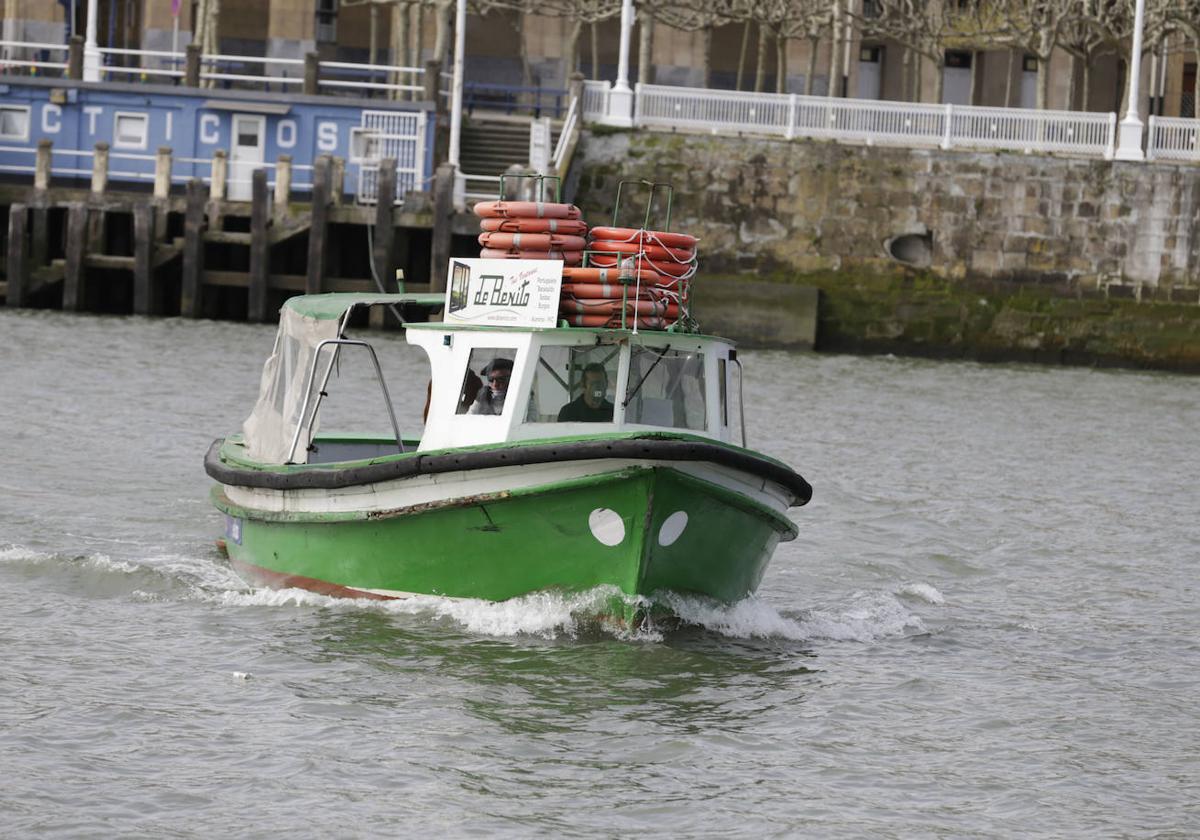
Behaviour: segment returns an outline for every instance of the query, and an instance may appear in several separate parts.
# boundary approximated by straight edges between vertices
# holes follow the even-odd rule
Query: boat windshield
[[[699,430],[707,429],[703,353],[634,345],[631,349],[629,373],[625,398],[625,421],[629,423]]]
[[[525,422],[543,423],[562,422],[613,422],[613,387],[616,382],[620,347],[614,343],[584,346],[547,345],[542,347],[534,373]]]

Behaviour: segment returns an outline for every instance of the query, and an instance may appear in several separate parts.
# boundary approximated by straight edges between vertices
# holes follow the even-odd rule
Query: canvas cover
[[[278,464],[288,463],[292,443],[305,401],[307,388],[317,348],[322,341],[339,338],[346,312],[357,306],[413,304],[433,308],[443,305],[443,295],[439,293],[360,294],[354,293],[330,293],[292,297],[281,308],[279,327],[272,353],[264,365],[258,399],[252,412],[243,424],[243,440],[250,458],[261,463]],[[310,420],[301,431],[296,453],[290,458],[295,464],[307,461],[306,444],[317,432],[318,422]],[[331,347],[322,353],[321,366],[314,388],[318,387],[334,351]]]
[[[258,399],[250,415],[243,424],[243,438],[249,457],[258,462],[276,464],[286,463],[303,407],[317,347],[321,341],[338,338],[341,321],[337,319],[316,318],[286,306],[281,311],[280,322],[273,350],[263,367]],[[306,445],[318,428],[314,420],[302,429],[293,462],[302,463],[306,461]],[[332,353],[332,347],[321,354],[326,364]],[[317,389],[322,371],[318,371]]]

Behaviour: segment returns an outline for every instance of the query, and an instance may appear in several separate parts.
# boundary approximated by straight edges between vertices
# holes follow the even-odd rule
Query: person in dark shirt
[[[607,372],[601,363],[591,363],[583,369],[583,391],[581,395],[562,407],[558,415],[558,422],[611,422],[613,418],[614,405],[606,399],[608,380]]]

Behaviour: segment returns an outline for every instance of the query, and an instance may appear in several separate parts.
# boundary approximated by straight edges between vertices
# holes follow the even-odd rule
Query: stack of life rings
[[[529,259],[562,260],[566,266],[580,266],[583,261],[583,251],[586,246],[587,224],[582,220],[579,208],[571,204],[528,201],[511,201],[500,200],[475,203],[474,213],[481,218],[481,233],[477,239],[481,247],[480,257],[492,259]]]
[[[688,315],[689,283],[696,270],[696,238],[687,234],[629,228],[593,227],[588,248],[588,267],[564,267],[560,316],[573,326],[666,329]]]

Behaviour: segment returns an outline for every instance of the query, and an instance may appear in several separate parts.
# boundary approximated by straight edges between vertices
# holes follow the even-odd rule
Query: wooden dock
[[[344,162],[324,155],[315,161],[310,201],[291,201],[289,160],[282,156],[276,164],[274,190],[269,187],[265,169],[253,172],[250,201],[234,201],[227,198],[224,152],[215,153],[209,184],[195,178],[171,190],[170,149],[160,149],[152,187],[141,190],[108,188],[106,143],[96,144],[91,184],[50,185],[50,147],[39,147],[33,185],[0,182],[0,243],[2,247],[0,295],[8,306],[146,315],[273,320],[285,297],[300,293],[397,291],[397,276],[408,278],[407,291],[444,291],[446,262],[452,254],[475,255],[476,220],[452,206],[453,169],[439,168],[431,191],[410,193],[397,205],[395,161],[385,160],[379,170],[377,203],[353,204],[343,194]]]

